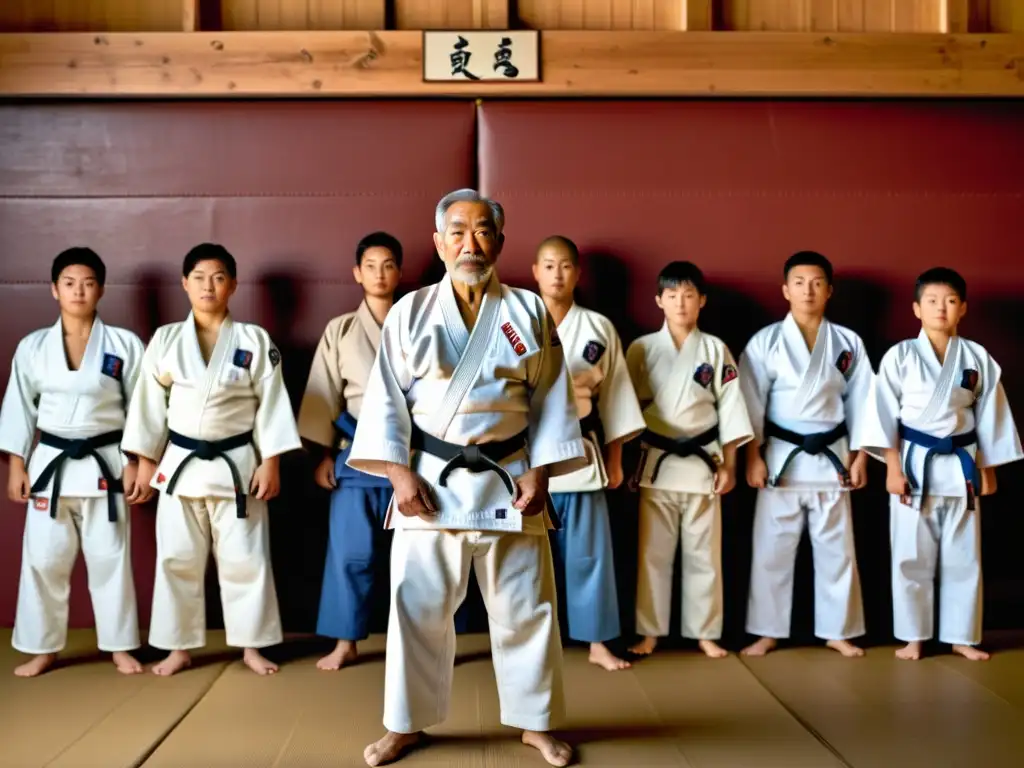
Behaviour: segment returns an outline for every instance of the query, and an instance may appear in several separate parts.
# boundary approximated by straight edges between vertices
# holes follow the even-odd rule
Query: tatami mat
[[[568,720],[561,735],[576,746],[580,764],[594,768],[933,768],[1017,768],[1024,760],[1024,650],[1003,650],[985,664],[935,655],[916,663],[895,661],[891,648],[872,648],[864,659],[847,660],[823,648],[783,649],[764,658],[708,660],[696,651],[660,651],[623,672],[607,673],[587,663],[585,649],[572,647],[565,654]],[[124,678],[88,648],[95,642],[91,632],[74,632],[68,660],[59,668],[31,681],[0,673],[0,767],[116,768],[142,765],[146,768],[359,768],[364,746],[382,735],[384,637],[377,635],[362,645],[363,656],[359,664],[333,673],[318,671],[314,662],[327,647],[322,640],[294,639],[270,655],[282,664],[280,674],[262,679],[243,667],[237,650],[224,652],[223,633],[211,633],[211,648],[198,655],[194,667],[167,680],[150,674]],[[400,765],[440,768],[524,768],[544,765],[537,753],[519,742],[519,732],[500,726],[497,695],[486,635],[460,636],[449,721],[432,731],[428,748],[410,754]],[[9,630],[1,636],[0,661],[11,669],[22,657],[9,649]]]
[[[161,679],[148,672],[125,677],[116,672],[108,656],[102,657],[95,651],[95,634],[90,631],[71,631],[67,648],[58,666],[37,678],[26,679],[14,677],[12,669],[29,658],[10,648],[10,629],[0,633],[0,767],[5,768],[130,768],[140,765],[145,758],[208,691],[226,666],[215,637],[209,648],[197,656],[198,666],[170,679]],[[155,657],[143,657],[147,661],[155,661]]]
[[[986,663],[944,656],[929,656],[916,662],[898,661],[891,647],[873,648],[861,659],[845,659],[824,648],[790,649],[759,659],[744,659],[744,663],[789,710],[855,768],[1020,768],[1024,763],[1024,713],[981,681],[986,680],[1020,702],[1022,691],[1010,692],[1020,682],[1024,665],[1024,650],[999,653]]]

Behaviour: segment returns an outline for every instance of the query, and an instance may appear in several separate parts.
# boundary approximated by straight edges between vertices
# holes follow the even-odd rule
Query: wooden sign
[[[467,30],[463,31],[423,31],[423,78],[425,82],[540,82],[540,61],[539,30]]]

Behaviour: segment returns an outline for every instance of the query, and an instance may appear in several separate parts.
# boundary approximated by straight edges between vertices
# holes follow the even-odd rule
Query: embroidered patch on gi
[[[844,349],[840,354],[836,361],[836,365],[841,374],[846,375],[852,363],[852,353]]]
[[[98,480],[98,489],[102,491],[108,490],[108,485],[106,479],[101,476]]]
[[[694,380],[704,388],[708,387],[713,379],[714,371],[713,367],[707,363],[702,363],[696,370],[694,376]]]
[[[502,520],[506,519],[506,509],[495,509],[495,515],[496,519]]]
[[[526,347],[521,337],[509,321],[500,326],[502,331],[518,356],[522,356],[526,351]]]
[[[37,497],[33,499],[33,505],[36,510],[43,511],[47,511],[49,504],[49,499]]]
[[[228,374],[229,381],[234,382],[239,381],[242,375],[238,369],[232,367]]]
[[[605,346],[596,341],[589,341],[585,346],[583,352],[583,357],[585,361],[592,365],[596,365],[604,354],[606,350]]]
[[[238,367],[246,369],[250,368],[253,357],[253,353],[239,348],[234,351],[233,364]]]
[[[722,377],[722,384],[724,385],[738,378],[738,373],[736,367],[730,364],[726,364],[723,368]]]
[[[120,357],[110,354],[105,354],[103,358],[102,366],[101,370],[103,374],[120,381],[123,373],[123,361]]]
[[[163,483],[167,480],[166,479],[165,475],[163,473],[159,473],[155,481],[159,483]]]
[[[978,371],[974,369],[965,369],[963,372],[962,378],[960,386],[963,388],[973,392],[977,386],[978,380]]]
[[[271,365],[275,367],[279,364],[281,360],[281,356],[279,351],[275,348],[271,348],[268,355]]]

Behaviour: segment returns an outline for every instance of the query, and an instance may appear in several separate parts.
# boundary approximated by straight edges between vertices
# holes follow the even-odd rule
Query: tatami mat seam
[[[177,728],[181,723],[207,696],[216,683],[224,676],[231,664],[224,664],[219,672],[209,683],[199,696],[176,718],[150,747],[142,753],[137,761],[133,764],[131,768],[141,768]]]
[[[789,715],[847,768],[855,767],[808,721],[799,715],[794,708],[789,705],[770,687],[761,679],[753,669],[742,657],[737,657],[739,662],[762,688],[789,713]]]
[[[634,670],[629,670],[629,676],[636,684],[639,691],[653,718],[659,725],[664,726],[666,722],[661,716],[656,706],[649,696],[644,686],[640,675]],[[682,762],[678,764],[681,768],[693,768],[693,763],[687,755],[685,750],[680,744],[678,738],[673,738],[671,743],[674,750],[678,755]]]
[[[987,693],[998,699],[1007,705],[1016,712],[1021,712],[1021,708],[990,687],[961,671],[952,663],[948,663],[946,659],[935,659],[943,668],[954,672],[959,676],[967,680]]]

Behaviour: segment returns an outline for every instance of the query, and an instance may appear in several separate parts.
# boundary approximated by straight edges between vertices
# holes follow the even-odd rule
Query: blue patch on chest
[[[250,368],[253,358],[253,353],[239,348],[235,350],[233,358],[233,365],[248,370]]]
[[[106,375],[119,381],[122,380],[124,363],[123,359],[113,354],[104,354],[101,370],[102,374]]]

